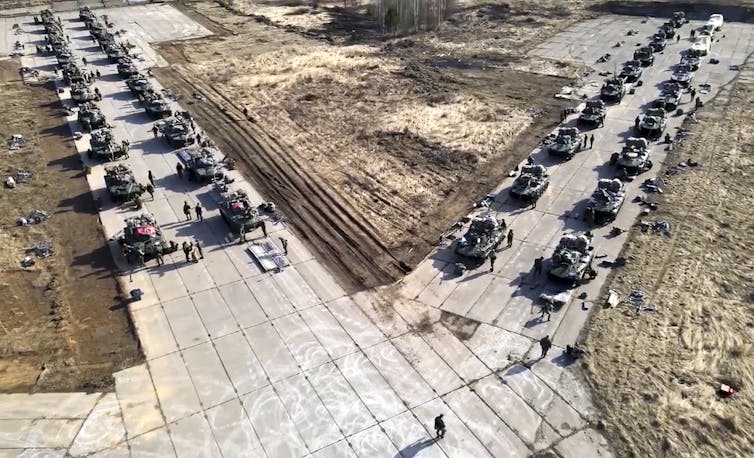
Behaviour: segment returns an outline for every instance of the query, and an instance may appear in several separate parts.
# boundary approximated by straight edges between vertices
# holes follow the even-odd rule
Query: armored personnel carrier
[[[701,52],[696,50],[689,49],[684,52],[680,62],[682,65],[686,65],[690,67],[694,71],[698,70],[701,62]]]
[[[66,47],[57,52],[56,55],[57,62],[61,65],[69,63],[73,61],[74,61],[74,57],[71,51]]]
[[[88,6],[85,6],[79,9],[79,18],[80,20],[85,22],[89,22],[93,21],[96,17],[96,16],[91,10]]]
[[[553,155],[564,157],[571,159],[578,150],[581,144],[581,138],[579,135],[579,129],[574,127],[565,127],[559,129],[556,137],[552,143],[548,146],[548,152]]]
[[[645,67],[653,65],[655,58],[652,47],[647,46],[637,49],[634,53],[633,58],[641,63],[642,66]]]
[[[694,78],[694,72],[693,68],[689,65],[684,64],[680,64],[676,66],[676,67],[670,79],[684,87],[688,86]]]
[[[649,45],[655,53],[664,50],[666,46],[666,40],[664,34],[656,33],[652,37]]]
[[[75,83],[71,85],[71,99],[75,101],[78,105],[82,103],[96,100],[97,98],[96,94],[92,91],[90,89],[88,85],[84,83]]]
[[[138,69],[133,62],[129,57],[123,57],[118,60],[117,67],[118,74],[123,78],[128,78],[139,73]]]
[[[527,165],[522,167],[521,172],[514,182],[510,190],[510,195],[515,198],[529,202],[536,202],[542,195],[549,186],[550,177],[545,167],[541,165]]]
[[[168,102],[160,94],[154,93],[149,94],[140,95],[139,97],[143,104],[146,112],[151,118],[162,118],[172,116],[172,111]]]
[[[688,22],[686,18],[685,12],[679,11],[673,13],[671,20],[669,21],[675,29],[679,28],[687,22]]]
[[[134,95],[140,96],[145,95],[153,91],[153,88],[151,84],[145,76],[139,73],[132,75],[126,80],[126,84]]]
[[[217,179],[222,179],[224,176],[221,165],[215,158],[218,153],[214,148],[191,146],[180,149],[176,153],[179,159],[183,164],[186,170],[190,180],[203,181],[213,181]]]
[[[619,77],[625,80],[625,82],[630,83],[638,81],[641,77],[643,72],[643,68],[641,62],[637,60],[632,60],[625,63],[623,68]]]
[[[89,157],[101,161],[114,161],[123,158],[128,158],[129,156],[130,145],[125,141],[118,143],[111,139],[109,139],[103,146],[96,149],[91,149],[87,152]]]
[[[63,66],[63,79],[64,83],[69,85],[78,84],[89,84],[89,76],[75,64],[70,63]]]
[[[171,146],[181,147],[194,144],[196,140],[195,134],[191,128],[188,120],[180,116],[176,116],[165,121],[161,126],[161,130],[165,138]]]
[[[491,252],[498,247],[504,236],[506,231],[506,227],[503,220],[496,220],[492,215],[482,215],[472,219],[469,229],[462,237],[457,240],[455,252],[458,254],[465,257],[483,260],[488,257]]]
[[[46,25],[48,24],[52,24],[56,22],[52,11],[48,9],[47,9],[40,11],[40,19],[42,23]]]
[[[620,103],[627,92],[627,87],[623,78],[617,77],[606,79],[600,91],[600,96],[602,100]]]
[[[216,181],[215,189],[219,194],[220,198],[219,207],[221,215],[228,225],[233,233],[240,233],[242,226],[245,232],[251,231],[261,224],[260,214],[258,208],[252,205],[246,192],[242,190],[228,191],[227,187]]]
[[[666,40],[669,39],[674,38],[676,33],[676,30],[671,23],[667,22],[660,27],[659,32],[660,33],[662,33]]]
[[[550,261],[548,276],[553,280],[570,282],[574,286],[582,280],[588,274],[594,271],[591,266],[595,255],[591,244],[592,238],[587,235],[575,235],[567,234],[562,237],[558,244]]]
[[[640,136],[655,140],[661,137],[662,134],[665,129],[667,121],[667,112],[662,108],[651,108],[640,118],[640,122],[638,128],[638,133]]]
[[[585,107],[580,114],[578,118],[578,123],[583,124],[587,124],[597,126],[602,126],[607,113],[605,103],[601,100],[588,100]]]
[[[592,219],[595,224],[604,224],[615,219],[625,200],[626,195],[623,183],[618,179],[599,179],[597,187],[588,201],[586,211],[587,219]]]
[[[125,227],[123,231],[123,235],[119,237],[118,242],[127,258],[130,264],[136,264],[137,258],[137,253],[140,251],[144,261],[156,258],[158,252],[164,254],[171,253],[177,251],[178,247],[176,243],[166,241],[161,230],[153,216],[146,214],[130,217],[125,220]]]
[[[676,109],[678,106],[680,101],[682,90],[681,86],[676,82],[670,81],[672,82],[665,82],[662,87],[660,98],[655,102],[655,106],[662,108],[669,112]]]
[[[109,43],[105,48],[105,53],[110,61],[113,63],[117,63],[119,59],[127,57],[127,54],[121,45],[116,43]]]
[[[109,193],[115,202],[127,202],[132,200],[136,197],[141,196],[145,191],[145,187],[136,181],[130,168],[124,164],[119,164],[105,167],[105,183]]]
[[[644,172],[652,168],[653,164],[649,158],[648,141],[644,138],[631,137],[626,140],[626,144],[620,153],[614,153],[611,157],[611,164],[616,165],[618,169],[628,176],[634,176]]]
[[[108,144],[114,141],[114,137],[110,129],[105,128],[92,131],[90,137],[90,149],[94,152],[104,149]]]
[[[106,126],[106,120],[104,115],[96,105],[91,102],[85,102],[79,106],[78,120],[82,125],[86,132],[90,132],[94,129],[100,128]]]

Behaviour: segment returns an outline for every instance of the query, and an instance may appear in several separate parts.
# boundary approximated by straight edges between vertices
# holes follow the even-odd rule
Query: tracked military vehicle
[[[578,118],[578,123],[598,126],[602,126],[607,113],[605,103],[601,100],[588,100],[585,107],[580,114]]]
[[[651,40],[649,45],[655,53],[660,52],[664,50],[666,46],[666,40],[664,34],[657,33],[652,36]]]
[[[125,226],[122,236],[118,238],[118,242],[122,249],[130,264],[136,264],[139,256],[145,261],[156,258],[158,253],[167,254],[177,251],[179,245],[167,241],[153,216],[146,214],[130,217],[125,220]]]
[[[482,215],[472,219],[470,226],[467,232],[457,240],[455,250],[458,255],[479,260],[487,258],[500,244],[506,231],[506,227],[503,220],[497,220],[491,215]]]
[[[616,165],[618,169],[628,176],[634,176],[644,172],[652,168],[653,164],[649,158],[648,141],[644,138],[631,137],[626,140],[626,143],[620,153],[613,153],[611,160],[611,164]]]
[[[675,37],[676,31],[676,30],[671,23],[667,22],[660,27],[660,31],[666,39],[670,39]]]
[[[667,121],[667,112],[662,108],[651,108],[640,118],[640,122],[638,128],[638,133],[640,136],[655,140],[660,138],[665,129]]]
[[[679,28],[687,22],[688,22],[686,18],[685,12],[679,11],[673,13],[671,20],[669,21],[675,29]]]
[[[74,57],[72,53],[68,48],[65,48],[61,50],[62,51],[56,53],[56,57],[57,61],[60,65],[66,64],[71,62],[74,61]]]
[[[127,57],[127,54],[121,45],[116,43],[109,43],[105,48],[105,53],[112,64],[113,63],[118,63],[119,59]]]
[[[95,152],[103,149],[110,143],[114,141],[114,137],[112,131],[107,128],[93,130],[90,135],[90,149]]]
[[[154,93],[147,94],[141,95],[139,97],[142,102],[146,112],[151,118],[162,118],[172,116],[172,111],[168,102],[160,94]]]
[[[701,62],[701,52],[696,50],[688,49],[684,53],[681,59],[680,64],[688,66],[694,71],[698,70]]]
[[[676,109],[679,105],[682,92],[681,86],[676,82],[665,82],[662,87],[660,98],[655,102],[655,106],[662,108],[669,112]]]
[[[79,9],[79,18],[80,20],[85,22],[89,22],[93,21],[96,17],[95,12],[94,14],[88,6],[85,6]]]
[[[693,68],[689,65],[683,64],[679,64],[675,69],[670,79],[684,87],[686,87],[690,84],[694,77],[694,72]]]
[[[652,47],[647,46],[639,48],[635,51],[633,56],[634,60],[639,61],[643,67],[645,67],[653,65],[655,58]]]
[[[579,135],[579,129],[574,127],[565,127],[559,129],[556,137],[552,143],[548,146],[548,152],[553,155],[564,157],[571,159],[579,149],[582,141]]]
[[[165,121],[162,125],[160,129],[166,139],[171,146],[180,147],[190,145],[195,143],[196,137],[190,125],[188,120],[180,116],[176,116]]]
[[[137,75],[139,72],[137,68],[133,62],[129,57],[123,57],[118,60],[117,67],[117,71],[120,77],[125,78],[129,78],[134,75]]]
[[[641,62],[637,60],[632,60],[625,63],[623,68],[619,77],[625,80],[625,82],[630,83],[638,81],[641,77],[643,72],[643,68]]]
[[[130,168],[124,164],[118,164],[111,166],[105,166],[105,181],[106,187],[112,199],[116,202],[127,202],[132,200],[137,197],[141,196],[145,191],[145,187],[137,182]]]
[[[42,23],[46,25],[48,24],[52,24],[56,22],[52,11],[48,9],[47,9],[40,11],[40,19]]]
[[[188,174],[189,180],[204,181],[213,181],[224,177],[221,165],[215,158],[219,152],[212,148],[204,147],[190,146],[178,150],[176,153],[179,159],[184,166]]]
[[[78,120],[82,125],[86,132],[90,132],[94,129],[100,128],[106,126],[106,120],[104,115],[96,105],[91,102],[85,102],[79,106]]]
[[[589,200],[587,204],[586,213],[586,219],[591,219],[596,224],[604,224],[615,219],[626,198],[625,188],[622,182],[618,179],[600,179],[596,188]]]
[[[69,85],[78,84],[89,84],[89,76],[81,69],[77,65],[70,63],[63,66],[63,79],[64,83]]]
[[[96,100],[97,98],[96,94],[91,90],[87,84],[83,83],[75,83],[71,85],[71,99],[75,101],[78,104]]]
[[[623,78],[619,77],[606,79],[600,91],[600,96],[602,100],[620,103],[627,92],[627,87]]]
[[[130,145],[125,141],[118,143],[111,139],[109,139],[102,148],[90,149],[87,153],[90,158],[95,160],[108,162],[118,160],[122,158],[129,158]]]
[[[221,215],[228,225],[233,233],[239,233],[243,227],[245,233],[252,230],[261,224],[260,214],[258,208],[252,204],[246,192],[242,190],[230,191],[220,182],[215,182],[215,190],[220,195],[219,206]]]
[[[594,250],[591,244],[592,238],[587,235],[575,235],[567,234],[562,237],[557,246],[551,259],[548,274],[549,278],[558,281],[563,281],[568,282],[575,286],[578,283],[594,270],[591,268],[594,257]]]
[[[521,172],[514,182],[510,190],[510,195],[517,199],[533,203],[538,200],[549,186],[550,178],[545,167],[541,165],[527,165],[522,167]]]
[[[132,75],[126,80],[127,87],[128,86],[132,93],[138,96],[146,95],[148,93],[153,92],[153,88],[151,84],[145,76],[139,73]]]

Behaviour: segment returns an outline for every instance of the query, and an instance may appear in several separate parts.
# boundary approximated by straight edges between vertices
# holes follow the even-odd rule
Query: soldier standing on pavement
[[[541,312],[540,319],[544,318],[545,314],[547,317],[547,321],[550,321],[551,317],[551,313],[553,308],[551,303],[549,301],[545,301],[541,309]]]
[[[150,169],[148,172],[148,179],[149,183],[153,186],[155,186],[154,178],[152,173]]]
[[[180,179],[181,178],[183,177],[183,172],[184,168],[182,164],[180,163],[178,163],[176,167],[176,171]]]
[[[535,259],[534,264],[534,275],[539,277],[542,273],[543,262],[544,258],[540,257]]]
[[[200,259],[204,259],[203,252],[200,242],[197,240],[196,239],[195,244],[196,250],[198,254]]]
[[[280,241],[283,249],[284,251],[284,255],[288,256],[288,242],[286,238],[280,237]]]
[[[549,335],[546,335],[545,337],[540,340],[541,354],[540,360],[541,359],[543,359],[546,355],[549,350],[552,346],[552,343],[549,337]]]
[[[184,215],[185,214],[187,222],[189,220],[191,220],[191,206],[186,202],[188,201],[184,201],[183,210]]]
[[[594,135],[592,134],[590,137],[590,149],[594,148],[593,147],[593,146],[595,139]]]
[[[260,224],[261,230],[262,228],[263,236],[266,238],[268,235],[265,221],[261,221]]]
[[[443,414],[438,415],[440,416],[435,417],[434,422],[434,428],[436,432],[436,438],[441,440],[444,436],[446,431],[446,427],[444,422],[443,419]]]
[[[198,202],[195,207],[195,210],[196,216],[199,221],[203,221],[203,210],[200,204]]]
[[[245,223],[243,223],[240,225],[239,234],[239,242],[243,243],[244,242],[246,241],[246,227]]]
[[[157,125],[154,125],[152,129],[155,140],[158,137],[159,129]]]
[[[190,252],[191,250],[189,246],[188,242],[184,241],[182,244],[182,249],[184,253],[186,258],[186,262],[190,262]]]
[[[509,248],[512,247],[514,235],[513,232],[512,228],[511,230],[509,230],[507,237],[507,241],[508,245],[507,245]]]
[[[146,186],[146,190],[150,195],[151,199],[154,200],[154,188],[152,184],[150,183],[149,182]]]
[[[489,255],[490,265],[490,270],[488,271],[493,272],[494,270],[494,264],[496,259],[496,255],[494,251],[495,250],[491,251]]]
[[[156,257],[157,265],[159,266],[164,265],[164,260],[162,252],[162,250],[157,250],[156,253]]]

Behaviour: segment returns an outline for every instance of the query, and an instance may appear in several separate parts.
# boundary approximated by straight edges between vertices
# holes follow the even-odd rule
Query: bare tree
[[[423,30],[431,30],[436,28],[451,14],[456,0],[374,0],[374,10],[375,18],[380,21],[383,30],[396,33],[417,32]]]

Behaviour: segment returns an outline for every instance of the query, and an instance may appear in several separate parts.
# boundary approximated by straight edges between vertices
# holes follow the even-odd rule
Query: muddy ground
[[[597,401],[605,417],[604,425],[619,457],[671,456],[684,457],[754,456],[754,288],[754,220],[750,209],[754,208],[754,160],[750,154],[754,146],[754,83],[750,80],[723,90],[714,103],[699,111],[700,124],[688,125],[694,133],[682,148],[673,151],[667,163],[673,166],[691,157],[701,165],[670,176],[663,195],[650,196],[660,207],[650,218],[670,222],[671,237],[643,233],[634,229],[623,252],[630,265],[615,272],[608,287],[624,296],[634,289],[645,291],[654,310],[637,313],[627,304],[597,311],[588,330],[586,344],[591,353],[584,364]],[[726,399],[716,394],[722,383],[733,387],[738,394]]]
[[[0,191],[0,351],[0,392],[105,390],[112,386],[112,372],[137,363],[141,357],[113,276],[113,261],[100,230],[97,213],[53,85],[25,86],[19,78],[17,60],[5,60],[0,62],[0,132],[3,161],[2,180],[20,166],[34,173],[33,181]],[[51,240],[56,251],[53,257],[38,260],[33,267],[21,268],[20,261],[24,256],[24,248],[40,240]],[[41,224],[23,227],[16,226],[16,219],[27,214],[32,208],[49,212],[50,218]],[[12,134],[22,134],[28,143],[21,150],[9,151],[5,143]]]
[[[181,5],[183,9],[217,33],[216,37],[162,45],[160,51],[172,65],[155,71],[163,84],[188,99],[196,91],[206,98],[189,106],[213,140],[224,150],[240,160],[243,171],[266,198],[275,202],[287,216],[290,224],[351,291],[386,284],[400,278],[428,254],[438,237],[492,189],[556,124],[563,104],[552,96],[579,71],[568,65],[543,64],[551,74],[530,73],[522,52],[581,16],[572,14],[559,2],[546,2],[536,14],[515,1],[512,6],[478,6],[461,9],[442,31],[396,39],[379,37],[376,26],[363,12],[330,8],[326,12],[305,7],[268,6],[263,17],[257,9],[238,4],[232,12],[216,4],[199,2]],[[326,22],[300,18],[325,14]],[[358,25],[359,34],[350,33]]]

